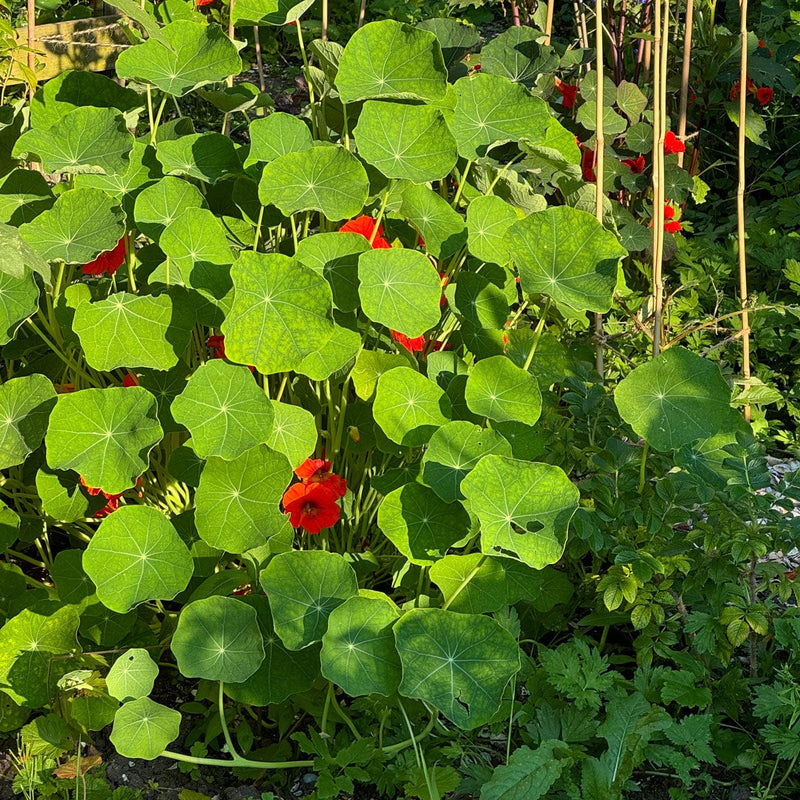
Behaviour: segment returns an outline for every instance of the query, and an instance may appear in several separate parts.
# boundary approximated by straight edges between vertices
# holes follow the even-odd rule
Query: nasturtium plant
[[[120,754],[127,757],[152,760],[158,757],[179,734],[181,718],[180,712],[166,707],[145,696],[124,703],[116,713],[110,739]]]
[[[47,431],[49,414],[55,404],[56,394],[51,382],[42,374],[36,373],[29,375],[10,379],[0,386],[0,469],[24,463],[26,457],[40,445]]]
[[[149,696],[152,690],[158,673],[158,667],[151,657],[147,650],[140,648],[133,648],[120,654],[110,668],[106,676],[106,684],[110,695],[123,702]]]

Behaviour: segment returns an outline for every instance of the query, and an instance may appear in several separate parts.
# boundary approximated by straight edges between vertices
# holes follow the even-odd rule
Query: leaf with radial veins
[[[158,673],[158,667],[146,649],[134,648],[123,653],[115,660],[106,676],[106,682],[108,691],[111,696],[123,702],[148,696],[152,690]]]
[[[193,601],[181,610],[171,647],[181,673],[185,676],[229,683],[241,683],[254,674],[264,660],[264,648],[255,608],[232,597],[214,596]]]
[[[222,359],[212,359],[199,367],[190,378],[183,392],[173,401],[171,409],[176,421],[186,426],[192,435],[192,447],[203,459],[213,455],[230,461],[269,437],[273,419],[272,406],[246,367],[231,364]]]
[[[375,323],[386,326],[413,338],[421,335],[438,324],[441,314],[440,302],[442,293],[441,280],[436,269],[425,255],[415,250],[390,248],[369,250],[359,257],[358,273],[360,282],[359,294],[363,311]]]
[[[83,567],[96,586],[98,599],[108,608],[119,613],[126,613],[141,603],[150,600],[171,600],[188,585],[193,569],[191,554],[173,526],[160,510],[148,506],[125,505],[104,519],[84,552]]]
[[[327,628],[328,619],[332,611],[350,597],[357,594],[358,588],[356,574],[348,562],[340,554],[319,550],[294,550],[275,556],[261,573],[261,585],[267,595],[273,615],[275,631],[289,650],[299,650],[321,639]]]
[[[367,24],[353,34],[344,49],[335,83],[343,102],[348,103],[363,99],[377,98],[415,99],[435,103],[445,98],[447,75],[439,43],[434,34],[391,20],[382,20]]]
[[[313,0],[272,0],[239,0],[231,9],[234,24],[271,25],[281,26],[297,21],[308,8],[313,4]]]
[[[125,231],[123,212],[109,195],[98,189],[83,188],[66,191],[58,197],[52,208],[42,213],[31,222],[20,226],[20,236],[47,261],[62,261],[69,264],[86,264],[93,260],[102,252],[113,249]]]
[[[301,211],[319,211],[328,219],[332,221],[353,217],[362,211],[368,197],[369,182],[365,169],[355,156],[343,147],[331,144],[323,144],[301,152],[291,152],[268,163],[264,168],[259,185],[259,197],[263,205],[272,204],[287,216]]]
[[[124,387],[90,388],[70,394],[59,395],[57,403],[51,414],[45,439],[48,466],[57,469],[73,469],[84,477],[87,484],[111,494],[120,493],[133,486],[136,479],[147,469],[150,450],[163,437],[163,430],[157,420],[155,398],[142,387]]]
[[[259,444],[231,461],[212,457],[206,461],[195,496],[195,523],[199,536],[214,548],[236,554],[264,545],[271,536],[279,532],[285,519],[280,509],[281,498],[292,478],[292,470],[285,456]]]
[[[126,703],[119,708],[116,713],[110,739],[116,750],[122,757],[152,760],[161,755],[168,745],[178,737],[180,730],[181,716],[180,712],[166,707],[145,696]]]
[[[537,140],[544,137],[551,118],[545,101],[530,94],[524,86],[514,83],[502,76],[479,73],[473,76],[460,78],[454,85],[457,99],[454,113],[447,121],[457,142],[459,153],[462,157],[474,160],[486,156],[488,150],[494,145],[522,139]]]
[[[741,424],[739,414],[730,406],[731,390],[716,364],[683,348],[675,347],[669,349],[653,360],[636,368],[616,386],[615,399],[621,417],[656,450],[663,451],[675,449],[698,439],[737,430]]]
[[[444,556],[448,549],[467,535],[470,529],[470,517],[459,502],[447,503],[426,486],[411,482],[387,494],[378,510],[377,524],[381,531],[410,562],[423,566],[431,565]]]
[[[542,398],[538,382],[532,374],[514,364],[505,356],[493,356],[477,362],[470,372],[465,389],[465,399],[468,407],[472,412],[486,417],[496,422],[519,422],[533,426],[541,414]]]
[[[19,277],[0,271],[0,345],[5,344],[12,339],[20,325],[37,311],[40,291],[32,272],[23,266],[23,274]]]
[[[28,170],[19,168],[12,171],[0,179],[0,223],[8,223],[15,227],[32,220],[41,212],[50,208],[55,200],[53,194],[42,173],[32,170]]]
[[[56,393],[51,382],[45,375],[34,373],[30,375],[9,379],[0,386],[0,469],[22,464],[28,455],[39,447],[44,438],[47,428],[49,416],[56,402]]]
[[[394,634],[403,669],[403,676],[399,691],[405,697],[421,699],[431,704],[462,729],[471,730],[489,721],[499,708],[505,687],[520,668],[519,647],[511,635],[496,621],[486,616],[459,614],[435,608],[422,609],[416,608],[407,612],[394,626]]]
[[[28,160],[40,160],[44,171],[48,173],[59,172],[68,174],[97,173],[106,175],[121,174],[127,169],[134,141],[121,114],[115,109],[86,106],[72,110],[48,129],[31,128],[18,139],[13,150],[15,156],[26,156]]]
[[[355,596],[350,598],[332,612],[328,621],[328,628],[322,639],[321,668],[323,676],[342,688],[348,696],[355,697],[373,694],[388,696],[397,691],[401,678],[401,667],[392,632],[392,627],[399,617],[399,612],[389,598]]]
[[[299,465],[313,453],[317,443],[318,433],[314,416],[304,408],[291,404],[271,401],[274,414],[274,419],[271,432],[266,440],[266,444],[274,450],[286,456],[293,470]]]
[[[292,152],[301,152],[311,149],[313,145],[312,135],[308,125],[301,119],[288,113],[278,112],[263,118],[252,120],[249,126],[250,149],[244,164],[245,168],[260,162],[268,162]]]
[[[319,350],[306,356],[298,366],[296,371],[308,377],[313,381],[323,381],[335,374],[349,368],[354,362],[356,356],[362,345],[361,336],[358,332],[347,328],[336,326],[333,334]]]
[[[527,26],[509,28],[486,44],[481,51],[481,65],[482,73],[504,76],[513,82],[532,88],[541,74],[554,72],[559,67],[559,56],[551,46],[541,45],[536,41],[543,35],[538,31]]]
[[[425,185],[408,184],[402,194],[400,213],[419,230],[427,250],[437,258],[445,258],[457,252],[467,242],[467,231],[463,217],[453,209],[445,199]]]
[[[364,105],[354,132],[360,156],[390,178],[406,179],[416,183],[425,183],[443,178],[451,172],[457,160],[456,144],[439,110],[429,106],[413,106],[396,103],[376,101],[367,101]]]
[[[321,348],[334,332],[331,289],[327,282],[313,270],[282,254],[264,254],[247,251],[241,254],[231,269],[234,288],[233,302],[221,329],[226,339],[227,358],[242,364],[252,364],[264,375],[295,370],[305,357]]]
[[[450,401],[438,385],[409,367],[400,367],[384,373],[378,378],[374,407],[374,419],[389,439],[404,446],[417,447],[427,443],[436,429],[447,423],[451,412]]]
[[[158,241],[164,229],[190,209],[201,209],[205,202],[201,193],[193,184],[179,178],[168,176],[145,188],[139,193],[135,201],[134,212],[136,226],[147,236],[154,241]]]
[[[96,370],[109,371],[121,367],[167,370],[174,366],[187,347],[191,336],[191,321],[182,316],[168,295],[140,296],[121,291],[95,303],[83,302],[75,311],[73,329],[79,338],[88,364]]]
[[[228,137],[215,132],[208,132],[182,136],[178,139],[161,142],[158,146],[157,157],[167,175],[184,175],[208,183],[214,183],[229,175],[242,173],[241,166],[233,141]]]
[[[478,517],[481,527],[481,551],[488,555],[500,555],[517,559],[536,569],[555,563],[562,557],[566,541],[569,523],[578,506],[579,491],[560,468],[547,464],[517,460],[497,455],[488,455],[483,458],[462,482],[461,490],[469,502],[471,511]]]
[[[235,45],[225,34],[219,26],[180,20],[162,27],[158,40],[152,37],[122,52],[116,62],[117,76],[151,84],[168,94],[179,97],[200,86],[220,82],[241,71],[242,63]]]
[[[588,212],[564,206],[558,206],[534,213],[512,225],[508,232],[511,253],[520,275],[520,284],[523,291],[529,293],[544,294],[573,309],[604,313],[610,309],[618,275],[619,262],[627,253],[613,234],[608,231]]]
[[[508,231],[511,225],[519,219],[516,209],[501,198],[493,195],[474,197],[467,208],[468,248],[472,254],[481,261],[505,265],[510,261],[511,257],[508,241]]]
[[[446,67],[451,68],[463,59],[469,51],[480,43],[480,35],[477,29],[472,25],[453,18],[441,17],[424,20],[417,24],[417,28],[433,32],[439,41]]]

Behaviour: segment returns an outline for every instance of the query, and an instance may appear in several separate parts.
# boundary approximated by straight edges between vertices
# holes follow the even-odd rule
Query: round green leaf
[[[226,353],[228,358],[241,364],[252,364],[264,375],[294,370],[306,356],[318,350],[333,335],[332,300],[330,287],[322,277],[296,260],[280,254],[261,254],[247,251],[241,254],[231,269],[235,297],[221,330],[226,335]]]
[[[152,760],[161,755],[168,745],[178,737],[181,720],[180,712],[166,707],[145,696],[126,703],[117,710],[110,739],[117,752],[124,757]]]
[[[46,173],[58,172],[70,174],[97,173],[107,175],[124,173],[129,165],[130,154],[134,145],[134,138],[128,131],[125,120],[116,109],[85,106],[71,111],[48,129],[34,127],[27,131],[17,140],[13,152],[15,156],[25,156],[29,160],[39,160]]]
[[[620,261],[627,253],[613,234],[605,230],[591,213],[560,205],[535,213],[513,224],[508,231],[511,253],[520,275],[520,284],[524,292],[544,294],[574,310],[605,312],[610,309]]]
[[[321,639],[327,628],[328,618],[333,610],[358,592],[356,575],[349,563],[340,554],[319,550],[293,551],[276,555],[261,573],[261,584],[268,597],[273,616],[275,631],[288,649],[299,650]]]
[[[114,662],[106,676],[106,681],[108,692],[111,696],[123,702],[148,696],[152,691],[159,668],[146,649],[134,648],[122,653]]]
[[[100,731],[114,720],[116,712],[120,704],[114,699],[102,694],[88,694],[74,696],[69,701],[70,714],[73,720],[89,731]]]
[[[445,258],[455,253],[466,244],[467,234],[464,218],[452,208],[446,200],[425,185],[408,184],[402,194],[400,213],[418,229],[425,244],[426,249],[437,258]]]
[[[424,20],[417,24],[417,28],[433,32],[439,41],[446,67],[450,68],[463,59],[469,51],[480,43],[480,35],[477,29],[472,25],[457,19],[445,17],[437,17]]]
[[[0,345],[5,344],[11,340],[22,323],[37,311],[40,292],[33,274],[30,270],[24,267],[23,273],[20,277],[0,271]]]
[[[280,530],[285,519],[280,509],[281,498],[292,478],[292,470],[284,455],[274,452],[264,445],[259,445],[228,461],[218,458],[209,458],[204,467],[195,497],[197,531],[201,538],[214,548],[232,553],[240,553],[264,545],[270,537]]]
[[[579,491],[560,468],[546,464],[522,461],[496,455],[489,455],[481,459],[469,475],[462,481],[461,490],[469,502],[471,511],[477,515],[481,526],[481,548],[483,553],[515,558],[537,569],[557,562],[563,554],[569,523],[578,506]]]
[[[513,637],[494,620],[484,616],[460,614],[433,608],[423,609],[417,608],[407,612],[394,626],[394,634],[403,669],[403,676],[399,691],[403,696],[422,699],[435,707],[462,729],[473,729],[488,722],[499,708],[505,687],[520,667],[519,647]]]
[[[39,213],[50,208],[53,204],[55,199],[49,186],[42,173],[34,170],[14,169],[0,180],[0,223],[7,223],[16,227],[35,218]]]
[[[104,519],[84,552],[83,567],[96,586],[98,599],[108,608],[119,613],[126,613],[140,603],[150,600],[170,600],[186,588],[192,573],[192,560],[188,549],[163,513],[149,506],[125,505]]]
[[[204,203],[203,196],[193,184],[176,177],[165,177],[140,192],[135,201],[134,214],[136,225],[144,234],[157,242],[164,229],[190,209],[201,208]]]
[[[266,443],[270,448],[285,455],[293,469],[300,465],[308,457],[314,452],[317,443],[318,433],[314,416],[302,407],[275,401],[271,401],[274,414],[274,420],[271,432],[267,438]]]
[[[559,56],[550,45],[540,45],[537,40],[543,35],[534,28],[524,25],[509,28],[486,44],[480,51],[481,74],[486,73],[503,76],[515,83],[519,83],[532,88],[543,73],[555,72],[559,65]]]
[[[254,674],[264,660],[264,649],[255,609],[232,597],[212,596],[189,603],[182,609],[171,644],[179,669],[184,676],[231,683],[241,683]]]
[[[57,403],[51,414],[45,441],[49,466],[56,469],[73,469],[84,477],[87,484],[112,494],[123,492],[134,485],[136,479],[147,469],[149,452],[162,437],[163,432],[156,418],[156,402],[152,395],[143,388],[134,386],[83,390],[75,393],[59,395]]]
[[[173,401],[171,409],[176,421],[186,426],[192,435],[192,447],[203,459],[214,455],[227,460],[233,459],[266,439],[270,432],[274,416],[271,404],[246,367],[231,364],[221,359],[212,359],[198,368],[190,378],[183,392]]]
[[[51,381],[44,375],[36,373],[8,380],[0,386],[0,470],[23,463],[26,457],[42,444],[47,428],[48,420],[56,399],[56,394]]]
[[[95,587],[83,568],[82,563],[83,552],[75,548],[58,552],[50,572],[56,587],[59,599],[64,603],[77,604],[95,593]]]
[[[187,21],[175,21],[162,28],[158,38],[151,37],[141,43],[121,52],[116,63],[117,77],[132,79],[151,84],[170,95],[181,96],[200,86],[221,81],[241,71],[242,63],[236,47],[219,26]]]
[[[339,686],[351,697],[378,694],[388,696],[397,691],[401,678],[401,667],[391,628],[400,615],[389,598],[355,596],[350,598],[332,612],[328,621],[328,628],[322,639],[321,668],[323,676]]]
[[[426,486],[411,482],[388,494],[379,508],[377,520],[379,528],[401,553],[413,563],[423,566],[429,565],[443,557],[448,549],[467,535],[470,528],[470,518],[461,504],[456,502],[449,503],[444,501]]]
[[[682,348],[675,347],[669,349],[653,360],[636,368],[616,386],[615,399],[621,417],[656,450],[663,451],[674,449],[698,439],[737,429],[739,421],[738,413],[730,406],[731,390],[715,363]]]
[[[505,456],[512,456],[511,446],[502,436],[490,429],[485,429],[466,421],[452,421],[441,427],[432,435],[422,460],[422,480],[447,504],[464,498],[459,488],[463,479],[485,455],[494,454]]]
[[[358,355],[354,366],[351,372],[351,377],[357,396],[364,400],[370,400],[375,391],[378,379],[386,372],[392,369],[408,365],[408,360],[400,354],[381,351],[364,349]]]
[[[259,185],[259,196],[262,203],[275,205],[286,216],[303,211],[319,211],[329,220],[333,221],[355,216],[361,212],[367,200],[369,189],[369,180],[362,164],[345,147],[329,144],[323,144],[307,150],[288,153],[269,162],[264,168]]]
[[[298,20],[301,16],[312,4],[314,0],[301,0],[297,2],[293,0],[239,0],[238,4],[234,5],[231,10],[234,24],[273,25],[281,26]]]
[[[99,496],[91,498],[82,491],[78,474],[71,471],[67,472],[56,471],[52,472],[41,469],[36,473],[36,484],[37,492],[42,501],[42,509],[44,513],[56,520],[67,522],[72,522],[91,515],[105,504],[105,499]]]
[[[362,345],[362,336],[356,331],[335,325],[333,334],[318,350],[305,357],[297,367],[297,372],[308,377],[313,381],[324,381],[333,375],[349,368],[353,363]]]
[[[440,304],[442,289],[439,274],[426,256],[420,251],[390,248],[369,250],[360,256],[358,270],[360,283],[359,294],[364,313],[373,321],[413,338],[421,335],[438,324],[441,314]]]
[[[499,197],[492,195],[475,197],[467,208],[468,246],[472,255],[485,262],[496,263],[503,265],[507,264],[511,258],[508,239],[508,229],[519,218],[515,208]]]
[[[404,446],[416,447],[425,444],[437,429],[448,422],[448,417],[451,412],[449,399],[437,384],[409,367],[400,367],[384,373],[378,379],[373,412],[375,420],[389,439]]]
[[[207,132],[182,136],[177,139],[161,142],[158,146],[157,157],[167,175],[182,175],[209,183],[214,183],[229,175],[241,173],[241,165],[233,141],[228,137],[216,132]]]
[[[390,19],[368,23],[353,34],[346,45],[340,61],[336,84],[343,102],[348,103],[363,99],[380,98],[415,99],[432,102],[440,101],[445,97],[447,75],[439,43],[434,34]]]
[[[249,126],[250,144],[249,153],[244,163],[245,168],[257,163],[271,161],[289,153],[309,150],[312,146],[312,136],[308,125],[302,120],[290,114],[278,112],[263,118],[252,120]]]
[[[360,156],[390,178],[406,179],[416,183],[425,183],[443,178],[450,173],[457,161],[456,144],[439,110],[429,106],[416,106],[368,100],[364,105],[354,132]]]
[[[255,673],[244,682],[236,684],[225,684],[224,692],[236,702],[261,707],[283,703],[289,696],[309,690],[319,674],[319,646],[311,646],[299,651],[287,650],[275,632],[267,598],[259,595],[241,597],[242,601],[256,610],[265,652],[265,659]]]
[[[141,140],[135,140],[125,171],[115,174],[83,173],[74,177],[74,187],[79,188],[85,187],[101,189],[123,204],[126,214],[130,215],[133,210],[137,191],[161,176],[161,168],[155,156],[155,149]]]
[[[497,422],[521,422],[531,426],[538,420],[541,413],[542,399],[538,382],[533,375],[512,363],[510,359],[504,356],[494,356],[477,362],[468,376],[465,392],[465,397],[468,408],[474,413],[487,417]]]

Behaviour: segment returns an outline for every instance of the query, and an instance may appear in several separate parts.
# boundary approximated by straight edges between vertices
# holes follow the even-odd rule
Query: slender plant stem
[[[232,757],[235,758],[239,757],[237,752],[234,746],[224,713],[224,685],[223,681],[219,681],[218,700],[218,711],[222,730],[228,750]]]

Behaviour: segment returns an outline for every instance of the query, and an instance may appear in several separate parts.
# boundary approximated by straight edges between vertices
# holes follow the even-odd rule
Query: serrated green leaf
[[[493,772],[489,780],[481,787],[480,800],[537,800],[546,796],[565,768],[571,767],[572,759],[556,757],[555,751],[560,750],[565,754],[569,752],[569,748],[563,741],[547,740],[540,743],[536,750],[523,746],[516,749],[511,756],[507,764],[498,766]]]

